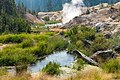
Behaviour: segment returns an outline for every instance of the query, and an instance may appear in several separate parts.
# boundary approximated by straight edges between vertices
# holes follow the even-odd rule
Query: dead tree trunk
[[[82,59],[92,65],[98,66],[98,63],[89,57],[85,55],[79,51],[77,50],[73,50],[72,53],[76,53],[74,54],[78,55],[78,57]]]

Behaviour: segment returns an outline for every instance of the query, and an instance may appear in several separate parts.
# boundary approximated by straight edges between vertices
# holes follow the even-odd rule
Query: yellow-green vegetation
[[[59,79],[53,76],[49,75],[45,73],[40,72],[42,73],[38,73],[38,75],[31,76],[31,75],[24,72],[25,73],[23,73],[20,75],[12,76],[8,74],[5,74],[0,76],[0,80],[62,80],[64,79]]]
[[[96,36],[96,37],[94,41],[93,42],[90,47],[92,52],[101,51],[99,50],[104,50],[108,49],[109,43],[107,40],[106,38],[105,40],[105,37],[103,35],[99,34],[97,35]]]
[[[1,68],[0,71],[0,76],[7,75],[7,69],[5,68]]]
[[[109,49],[113,49],[114,47],[119,45],[120,43],[120,33],[115,34],[110,37],[112,38],[106,39],[105,37],[102,33],[98,33],[93,29],[89,27],[83,26],[75,26],[72,28],[67,32],[66,32],[65,36],[70,39],[70,43],[68,47],[68,48],[70,51],[76,49],[80,51],[88,56],[89,56],[98,51],[101,51]],[[102,62],[102,63],[98,61],[99,65],[100,69],[101,67],[102,72],[100,71],[93,70],[89,72],[91,73],[85,73],[85,74],[80,71],[80,73],[77,73],[79,74],[75,76],[68,79],[69,80],[105,80],[120,79],[120,61],[117,59],[112,59],[108,60],[106,62]],[[77,64],[77,62],[81,65],[75,66],[73,67],[79,70],[81,70],[82,65],[83,65],[81,60],[79,60],[75,63]],[[87,70],[86,72],[88,72]]]
[[[113,59],[109,60],[102,65],[102,67],[106,72],[113,73],[119,73],[120,71],[120,61],[116,59]]]
[[[4,44],[5,43],[13,43],[13,45],[11,46],[6,47],[1,51],[0,52],[0,66],[14,66],[18,65],[27,64],[34,63],[38,57],[42,57],[44,56],[52,53],[56,50],[62,50],[67,48],[68,42],[67,40],[64,40],[64,38],[59,36],[60,35],[55,35],[52,33],[47,33],[45,34],[15,34],[1,35],[0,38],[0,42]]]
[[[30,74],[23,73],[23,74],[15,76],[7,75],[9,74],[0,76],[0,80],[33,80],[35,79],[31,79],[31,78]]]
[[[104,63],[101,63],[101,65],[98,69],[98,67],[96,67],[92,66],[94,67],[89,67],[85,68],[85,66],[81,68],[83,69],[81,70],[77,73],[77,75],[70,77],[67,79],[65,80],[111,80],[118,79],[119,80],[120,78],[120,63],[119,59],[111,59],[106,62]]]
[[[120,32],[117,33],[112,36],[113,37],[108,40],[110,44],[109,47],[110,48],[114,48],[112,47],[120,45]]]
[[[82,52],[88,56],[92,55],[94,52],[101,50],[106,50],[108,48],[109,44],[108,40],[104,38],[105,37],[101,34],[96,32],[95,29],[90,28],[92,27],[80,26],[74,26],[74,27],[67,32],[66,32],[65,36],[67,36],[70,40],[70,45],[68,47],[69,50],[77,49]]]
[[[35,25],[41,26],[45,26],[45,23],[41,23],[43,22],[37,24]]]
[[[7,44],[12,44],[11,46],[7,46],[0,51],[0,66],[15,66],[19,73],[20,72],[25,68],[27,68],[26,66],[29,64],[35,63],[37,59],[37,58],[45,56],[50,54],[57,50],[63,50],[67,48],[68,48],[69,51],[76,49],[85,54],[88,56],[90,56],[94,53],[98,51],[110,49],[119,44],[120,40],[119,38],[119,34],[116,34],[111,37],[112,38],[106,39],[103,34],[99,33],[96,32],[95,29],[90,28],[92,27],[80,26],[73,26],[71,29],[66,32],[65,33],[63,36],[59,35],[54,32],[46,32],[39,34],[34,33],[30,34],[24,34],[26,33],[18,34],[11,34],[1,35],[0,38],[0,42],[2,45]],[[81,72],[84,67],[84,65],[87,65],[83,60],[79,59],[74,63],[73,69],[75,69],[80,72],[79,73],[73,77],[67,79],[70,80],[110,80],[115,78],[119,79],[120,69],[120,64],[119,60],[113,59],[107,61],[103,63],[102,64],[101,62],[99,67],[101,68],[99,71],[95,69],[94,71],[94,69],[87,72]],[[51,62],[45,66],[42,71],[51,76],[54,75],[59,75],[61,72],[59,68],[60,68],[60,65],[56,63],[52,62]],[[30,75],[26,75],[22,77],[17,75],[16,77],[9,77],[9,80],[28,80],[32,77]],[[6,70],[0,70],[0,75],[7,75],[5,71]],[[44,78],[40,78],[37,80],[42,79]],[[71,41],[70,42],[70,43],[67,42]],[[65,36],[66,38],[63,37]]]
[[[92,68],[94,69],[91,69],[87,71],[82,71],[78,73],[76,73],[78,74],[74,76],[67,79],[65,80],[113,80],[114,79],[112,75],[113,74],[109,74],[101,70],[96,69]]]
[[[114,52],[114,47],[117,46],[119,46],[120,44],[120,33],[119,33],[112,35],[111,36],[108,40],[108,38],[104,38],[106,37],[101,33],[97,33],[94,28],[92,28],[88,26],[89,27],[85,26],[81,26],[75,25],[77,26],[72,27],[70,30],[65,33],[65,35],[70,41],[70,43],[68,47],[69,52],[72,50],[76,49],[88,56],[90,56],[96,52],[99,51],[103,51],[108,49],[112,49]],[[101,63],[102,60],[99,61],[98,59],[98,63]]]
[[[0,43],[0,46],[2,46],[2,43]]]
[[[60,68],[60,64],[54,62],[50,62],[41,70],[44,72],[50,75],[59,75],[61,72]]]
[[[77,59],[73,66],[73,69],[81,70],[84,66],[86,64],[85,61],[84,61],[81,59]]]
[[[36,24],[37,25],[32,25],[31,28],[31,32],[36,33],[44,32],[48,32],[49,30],[49,28],[42,25],[41,26]]]
[[[57,21],[55,21],[51,20],[46,23],[48,24],[55,24],[59,22]]]

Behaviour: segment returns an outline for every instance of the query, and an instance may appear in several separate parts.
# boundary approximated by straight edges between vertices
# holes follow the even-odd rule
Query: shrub
[[[0,36],[0,42],[3,43],[21,43],[23,39],[23,37],[19,35],[9,34],[8,35],[4,35]]]
[[[57,50],[61,50],[66,49],[68,45],[68,41],[66,40],[63,39],[65,38],[58,36],[54,36],[52,37],[48,40],[48,44],[53,44],[53,45],[56,51]]]
[[[51,20],[46,23],[50,24],[54,24],[59,23],[57,21],[53,21]]]
[[[21,44],[22,48],[31,47],[34,45],[32,40],[31,39],[28,39],[24,40]]]
[[[6,49],[0,52],[0,66],[10,66],[19,65],[32,63],[36,61],[36,58],[33,54],[29,53],[30,52],[26,49],[17,48],[15,49]]]
[[[0,47],[1,46],[4,44],[0,43]]]
[[[79,39],[76,43],[76,47],[82,49],[84,48],[84,43],[80,40]]]
[[[91,50],[94,52],[107,49],[109,45],[106,39],[102,36],[97,36],[96,38],[91,45]]]
[[[120,33],[116,33],[118,34],[113,34],[113,36],[109,39],[108,40],[109,44],[109,48],[112,48],[116,46],[120,45]]]
[[[43,22],[36,24],[39,26],[45,26],[45,23],[41,23]]]
[[[73,68],[79,70],[80,70],[84,67],[85,63],[82,59],[76,59],[78,60],[74,63]]]
[[[71,28],[68,32],[66,32],[65,36],[69,37],[71,42],[71,43],[76,44],[78,44],[76,45],[80,47],[84,46],[85,43],[83,42],[86,40],[93,41],[95,38],[95,33],[96,35],[95,29],[93,29],[90,27],[83,26],[79,26],[75,25],[77,26],[73,26],[72,30]],[[83,46],[80,46],[81,45]]]
[[[115,59],[112,59],[108,61],[103,64],[102,67],[104,70],[110,73],[118,73],[120,70],[120,61],[119,61]]]
[[[96,35],[95,29],[90,28],[92,27],[81,26],[78,32],[79,34],[78,33],[78,38],[83,41],[84,40],[90,40],[91,41],[95,39],[95,33]]]
[[[71,44],[71,42],[68,46],[68,50],[70,51],[76,49],[76,45],[75,44]]]
[[[60,64],[58,64],[54,62],[50,62],[41,70],[44,72],[50,75],[59,75],[61,72],[60,68]]]

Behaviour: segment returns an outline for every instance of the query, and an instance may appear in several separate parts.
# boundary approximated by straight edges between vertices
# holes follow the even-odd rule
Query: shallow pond
[[[41,60],[38,60],[36,63],[36,64],[28,66],[28,72],[33,73],[40,72],[38,71],[42,70],[42,68],[46,66],[46,63],[47,65],[50,61],[58,63],[62,66],[70,66],[72,62],[74,62],[75,59],[74,59],[73,55],[69,54],[67,54],[67,51],[57,51],[59,52],[54,52],[54,54],[49,55],[45,58]]]

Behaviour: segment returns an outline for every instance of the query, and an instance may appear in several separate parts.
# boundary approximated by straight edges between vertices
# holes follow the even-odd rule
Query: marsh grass
[[[24,34],[26,33],[20,34],[15,34],[1,35],[0,38],[0,42],[4,44],[4,43],[8,43],[13,45],[6,46],[1,52],[0,50],[0,66],[11,66],[25,64],[30,64],[35,62],[37,58],[42,57],[46,55],[52,54],[54,51],[58,50],[62,50],[67,48],[68,42],[68,41],[58,35],[54,36],[55,33],[49,32],[50,33],[40,34]]]

